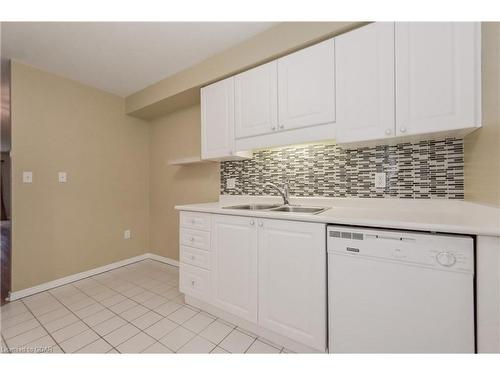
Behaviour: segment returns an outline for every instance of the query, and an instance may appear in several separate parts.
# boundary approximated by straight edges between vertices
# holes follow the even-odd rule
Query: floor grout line
[[[257,340],[257,338],[256,336],[248,347],[244,352],[246,354],[248,351]]]
[[[93,328],[89,325],[78,316],[68,307],[49,291],[49,293],[68,309],[73,314],[84,324],[93,332],[98,335],[99,338],[90,343],[77,350],[77,351],[93,343],[94,343],[100,339],[102,339],[109,345],[113,348],[115,347],[110,343],[102,336],[99,333],[92,329]],[[75,286],[73,286],[82,292],[84,294],[95,301],[92,297],[88,295],[80,289]],[[60,342],[62,343],[78,335],[83,332],[81,332],[76,335],[72,337],[62,341]],[[106,309],[107,307],[103,305],[100,306],[102,306]],[[108,333],[114,332],[114,330]],[[112,319],[113,318],[109,318],[108,320]],[[121,328],[122,326],[118,327]]]
[[[61,348],[59,344],[52,335],[39,320],[37,317],[30,308],[25,302],[25,301],[21,299],[21,303],[24,305],[37,321],[42,328],[44,329],[48,336],[50,336],[52,340],[57,344],[51,347],[52,348],[55,346],[57,346],[65,353],[63,349]],[[34,340],[30,342],[30,343],[35,341],[39,339],[40,338],[38,338]],[[29,343],[25,344],[28,345]]]
[[[36,294],[36,295],[45,293],[56,300],[62,307],[68,310],[68,314],[52,319],[44,324],[37,317],[26,303],[24,298],[19,300],[27,310],[55,343],[53,347],[57,346],[61,351],[65,352],[50,332],[46,329],[44,325],[71,315],[78,320],[59,328],[56,332],[81,321],[87,329],[62,341],[61,344],[89,330],[97,335],[97,339],[79,348],[77,352],[95,343],[101,339],[111,347],[107,352],[114,351],[120,353],[119,346],[126,343],[142,333],[153,340],[153,343],[140,350],[141,353],[153,346],[158,344],[175,353],[179,352],[184,347],[198,337],[215,345],[211,352],[218,348],[225,351],[220,345],[234,330],[253,339],[245,352],[246,353],[259,338],[259,336],[238,326],[226,321],[203,310],[186,304],[184,300],[177,300],[184,295],[179,292],[178,277],[178,268],[153,259],[146,259],[66,284]],[[176,350],[171,349],[160,341],[180,326],[194,335]],[[217,344],[201,335],[213,322],[218,322],[230,328],[229,332],[222,337]],[[104,337],[128,325],[135,327],[139,331],[116,346],[113,345]],[[157,339],[145,331],[164,319],[167,319],[176,327]],[[197,332],[183,325],[202,313],[214,320]],[[126,323],[102,335],[93,329],[96,326],[117,317]],[[133,322],[151,312],[159,315],[160,319],[144,328],[137,327]],[[180,324],[168,317],[184,307],[192,310],[194,314]],[[111,317],[100,322],[93,327],[83,320],[106,310],[112,313]],[[179,305],[166,316],[154,310],[165,304],[172,302]],[[97,304],[103,309],[83,318],[76,313]],[[125,318],[121,315],[139,306],[144,308],[145,312],[133,318]],[[134,305],[119,313],[115,312],[110,308],[126,301],[132,301]],[[164,298],[165,302],[153,308],[143,305],[148,301],[157,297]],[[121,301],[105,307],[101,302],[114,296],[120,296],[125,298]],[[69,306],[84,300],[86,297],[93,302],[78,309]],[[132,298],[146,292],[152,295],[140,303]],[[99,295],[101,287],[103,293],[109,291],[111,296],[99,301],[93,296]],[[68,304],[66,298],[82,293],[82,298]],[[138,287],[141,291],[129,297],[123,293]],[[264,338],[263,343],[283,352],[285,347],[268,344]],[[149,288],[161,289],[161,285],[169,286],[162,294]],[[67,295],[63,290],[60,296],[54,291],[69,286]],[[130,286],[130,288],[115,289],[121,284]],[[60,307],[57,307],[41,315],[56,311]],[[171,292],[174,297],[166,297],[165,294]],[[169,277],[163,277],[162,272],[166,272]],[[85,284],[85,280],[93,282],[88,285]],[[5,344],[10,352],[10,350],[5,339]],[[161,267],[153,266],[158,263]],[[97,293],[92,295],[93,289]],[[103,278],[103,274],[108,276]]]
[[[132,322],[125,319],[119,314],[110,309],[110,307],[111,307],[117,304],[114,304],[109,306],[106,306],[102,304],[82,289],[77,286],[79,285],[73,285],[73,287],[77,289],[88,297],[92,299],[96,303],[102,306],[109,311],[114,314],[114,316],[100,323],[99,324],[112,319],[117,316],[127,322],[127,324],[121,326],[109,332],[104,336],[106,336],[114,332],[128,324],[130,324],[136,328],[139,329],[140,332],[124,341],[123,343],[120,343],[120,345],[126,342],[137,335],[141,332],[145,333],[147,335],[156,341],[159,342],[159,340],[157,340],[146,332],[138,327],[135,326]],[[91,277],[88,278],[93,280],[99,284],[112,290],[116,293],[124,297],[129,300],[131,300],[147,309],[148,311],[142,315],[140,316],[142,316],[151,311],[155,311],[143,305],[122,294],[122,293],[102,283],[98,280],[96,280]],[[118,351],[117,347],[114,346],[101,335],[97,332],[81,318],[78,315],[77,318],[81,320],[88,327],[107,343],[114,349]],[[50,290],[46,292],[48,292],[60,303],[62,304],[75,315],[71,309],[66,305],[56,296],[52,294]],[[79,350],[99,340],[100,339],[98,339],[90,343],[79,349]],[[140,285],[130,282],[130,283],[142,288],[143,289]],[[163,317],[162,318],[168,318],[158,313],[157,314]],[[133,308],[132,306],[131,308],[124,311],[122,313],[127,311]],[[169,301],[170,301],[168,298],[161,296]],[[172,313],[178,310],[179,309],[175,309]],[[111,272],[115,270],[109,270],[111,271],[107,271],[107,272]],[[158,296],[160,296],[153,292],[150,292],[157,295]],[[123,266],[124,268],[128,266],[130,265],[127,265],[127,266]],[[71,283],[67,285],[71,285],[74,283]],[[181,304],[179,308],[183,306]]]
[[[2,349],[2,354],[6,354],[3,351],[3,349],[5,349],[8,351],[6,352],[10,354],[10,350],[6,341],[2,333],[0,331],[0,335],[1,339],[5,345],[5,346],[6,347]],[[1,315],[0,317],[1,319]]]
[[[59,298],[48,290],[49,291],[45,291],[54,298],[64,307],[69,311],[69,315],[71,314],[84,324],[93,332],[97,334],[99,338],[92,342],[78,349],[79,350],[94,343],[100,339],[102,339],[111,346],[110,347],[118,351],[117,347],[114,346],[103,337],[106,336],[128,324],[132,325],[140,331],[126,340],[122,343],[120,345],[126,342],[136,336],[142,332],[153,339],[156,343],[160,341],[151,336],[146,332],[138,327],[137,327],[130,321],[125,319],[119,314],[115,312],[109,308],[115,305],[107,306],[102,305],[99,301],[95,300],[91,295],[87,294],[84,290],[75,285],[72,286],[101,306],[109,311],[114,314],[114,316],[104,321],[99,323],[100,324],[112,319],[115,317],[118,317],[122,319],[127,323],[107,333],[103,336],[97,332],[81,318],[75,314],[75,312],[83,309],[89,306],[87,306],[80,309],[76,310],[71,309],[67,304],[61,301],[60,296]],[[21,298],[21,301],[23,304],[37,321],[49,335],[60,349],[64,351],[60,346],[58,341],[56,341],[54,337],[50,334],[43,324],[39,321],[23,300]],[[126,298],[133,301],[132,299],[124,295],[120,292],[106,285],[101,283],[97,280],[93,280],[101,285],[106,287],[112,290],[116,293],[121,295]],[[140,305],[147,309],[148,311],[136,318],[136,319],[154,310],[151,309],[135,301],[139,305]],[[77,336],[83,332],[81,332],[60,342],[62,343],[72,338]],[[62,327],[58,330],[56,332],[60,330],[73,324],[78,323],[76,322],[68,324],[67,326]],[[183,306],[181,304],[179,308],[171,312],[172,314]],[[163,317],[160,319],[169,318],[157,313],[159,315]],[[122,313],[127,311],[135,307],[135,306],[122,312]],[[182,326],[173,321],[177,326],[177,327]],[[170,301],[167,297],[162,297]],[[164,338],[168,333],[161,337]],[[66,285],[72,285],[72,283]],[[120,301],[116,304],[121,303]],[[55,311],[55,309],[50,311]],[[137,284],[133,284],[137,286]]]
[[[95,300],[92,296],[87,294],[84,290],[75,285],[75,287],[81,291],[89,297],[95,301],[106,309],[107,309],[120,318],[127,322],[127,324],[130,324],[136,328],[139,329],[140,332],[133,336],[129,338],[122,343],[120,345],[126,342],[136,336],[140,333],[142,332],[147,335],[153,339],[157,342],[159,342],[160,341],[151,336],[144,330],[136,326],[130,321],[127,320],[120,315],[109,308],[115,305],[107,306],[102,305],[99,301]],[[169,318],[162,315],[163,314],[158,313],[146,306],[145,306],[138,302],[126,296],[121,292],[117,291],[117,290],[102,283],[97,280],[93,280],[100,284],[112,290],[116,293],[130,300],[147,309],[145,313],[134,319],[135,320],[146,314],[150,312],[154,312],[162,317],[160,320],[162,320],[166,318],[168,319]],[[106,335],[108,335],[113,332],[123,327],[124,326],[121,326],[107,333]],[[168,301],[173,301],[165,297],[159,295],[153,292],[150,292],[156,295],[164,298]],[[147,291],[149,290],[143,288],[139,285],[132,282],[130,282],[130,283],[143,289]],[[103,338],[107,343],[111,345],[114,349],[118,351],[118,349],[112,345],[107,341]],[[122,312],[123,313],[137,306],[134,306]],[[182,307],[182,305],[180,305],[180,307],[172,312],[172,313],[176,311]],[[166,336],[168,333],[167,334],[161,337],[160,339]],[[107,320],[109,320],[115,317],[112,317]],[[157,323],[153,323],[151,326],[155,324]],[[146,329],[150,327],[149,325]],[[150,297],[153,298],[155,297]]]

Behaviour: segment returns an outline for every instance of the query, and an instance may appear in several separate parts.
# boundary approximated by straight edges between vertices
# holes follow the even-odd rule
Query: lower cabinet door
[[[327,262],[325,225],[321,224],[273,220],[262,220],[262,226],[259,226],[259,243],[258,247],[259,267],[259,310],[258,317],[259,325],[320,351],[325,351],[327,326],[326,305],[327,298],[326,285],[326,270]]]
[[[246,217],[223,215],[214,215],[212,222],[212,243],[213,247],[211,267],[212,281],[212,300],[214,305],[228,312],[252,322],[257,323],[257,232],[256,227],[257,219]]]

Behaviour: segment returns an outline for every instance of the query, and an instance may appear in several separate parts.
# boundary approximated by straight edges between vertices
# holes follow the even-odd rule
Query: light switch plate
[[[126,230],[125,229],[123,238],[126,239],[130,239],[131,237],[131,232],[130,230]]]
[[[58,176],[59,183],[66,183],[67,181],[67,173],[65,172],[60,172],[59,171]]]
[[[232,189],[236,188],[236,178],[230,178],[226,180],[226,188],[228,189]]]
[[[386,173],[375,173],[375,187],[378,188],[385,188],[386,186]]]
[[[23,171],[22,177],[23,181],[23,183],[32,183],[33,181],[33,173],[30,171]]]

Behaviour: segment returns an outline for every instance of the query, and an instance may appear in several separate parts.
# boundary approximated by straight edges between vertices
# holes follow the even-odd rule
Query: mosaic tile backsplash
[[[464,199],[463,146],[463,139],[447,139],[442,141],[423,141],[416,143],[404,143],[395,145],[370,147],[348,150],[333,144],[313,144],[255,151],[251,160],[221,162],[221,194],[230,195],[277,195],[272,189],[263,190],[263,184],[268,181],[281,185],[287,178],[290,183],[290,192],[291,196],[310,197],[403,198],[428,199],[434,198],[457,199]],[[386,172],[386,188],[375,188],[373,175],[377,172]],[[226,189],[227,178],[237,178],[236,189]]]

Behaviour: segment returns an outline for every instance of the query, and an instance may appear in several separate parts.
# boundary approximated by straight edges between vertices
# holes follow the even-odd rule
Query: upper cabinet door
[[[338,143],[346,143],[394,137],[395,118],[394,71],[394,23],[377,22],[344,34],[336,38],[336,90],[337,108],[336,139]]]
[[[229,157],[233,154],[234,138],[234,77],[229,78],[215,83],[201,89],[201,119],[202,141],[202,159],[215,159]]]
[[[412,23],[396,23],[396,135],[428,133],[473,127],[480,124],[480,75],[481,71],[480,60],[480,23],[452,22],[414,22]]]
[[[278,60],[278,91],[279,125],[280,130],[285,130],[335,122],[335,53],[334,40],[331,39],[283,57]]]
[[[256,218],[221,215],[214,215],[212,221],[212,260],[211,264],[212,296],[214,305],[226,311],[255,323],[257,322],[257,241]]]
[[[277,130],[278,115],[277,110],[277,62],[273,61],[240,74],[235,77],[235,134],[236,138],[241,138],[269,133]]]

